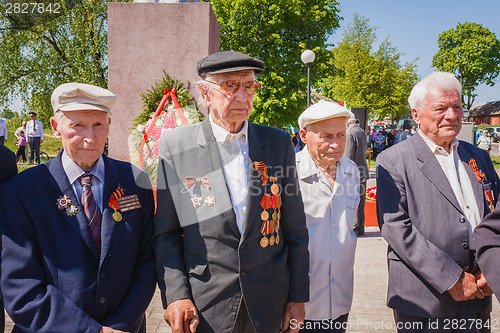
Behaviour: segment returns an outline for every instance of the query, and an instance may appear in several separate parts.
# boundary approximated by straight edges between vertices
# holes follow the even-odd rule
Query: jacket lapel
[[[455,208],[463,214],[462,210],[447,178],[439,163],[434,155],[420,135],[418,133],[415,137],[415,143],[414,145],[415,155],[420,164],[420,170],[428,179],[443,195]]]
[[[106,256],[109,249],[111,245],[112,239],[113,234],[116,223],[112,217],[114,211],[108,204],[112,194],[117,188],[119,184],[118,174],[115,166],[111,163],[110,159],[103,155],[105,166],[105,178],[103,192],[103,207],[101,231],[101,256],[100,261],[102,261]],[[125,195],[129,195],[133,193],[126,193],[125,191]]]
[[[208,117],[201,123],[201,129],[198,135],[198,143],[201,148],[200,154],[198,156],[199,161],[202,161],[203,173],[205,175],[210,175],[210,180],[216,201],[217,199],[216,207],[221,210],[220,212],[228,223],[234,233],[239,237],[241,237],[236,221],[236,217],[233,209],[224,209],[227,207],[232,207],[232,204],[227,186],[217,145]]]
[[[75,207],[77,207],[77,213],[73,216],[69,216],[64,208],[60,212],[64,217],[67,223],[69,223],[86,244],[96,259],[98,259],[97,250],[93,241],[85,214],[84,210],[76,196],[63,168],[61,157],[63,149],[61,150],[55,159],[50,162],[48,168],[51,175],[50,184],[57,194],[54,203],[60,197],[64,195],[68,196]]]
[[[249,124],[248,133],[249,155],[249,172],[248,177],[247,200],[246,202],[247,212],[244,225],[243,239],[247,236],[252,227],[252,224],[256,221],[261,221],[260,217],[256,216],[262,212],[262,208],[260,205],[260,201],[264,193],[265,187],[263,187],[260,172],[254,167],[254,162],[262,162],[266,163],[267,167],[271,167],[269,158],[265,148],[266,141],[259,137],[255,132],[255,125],[250,123]]]
[[[483,188],[480,182],[478,181],[476,176],[471,166],[469,165],[468,160],[473,157],[466,151],[464,151],[463,145],[459,144],[458,148],[458,152],[461,162],[466,170],[472,186],[475,198],[476,198],[477,205],[479,209],[480,217],[484,216],[485,205],[485,201],[483,192]]]

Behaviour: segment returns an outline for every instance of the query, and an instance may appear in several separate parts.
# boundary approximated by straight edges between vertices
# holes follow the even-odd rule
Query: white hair
[[[436,89],[445,91],[456,90],[461,96],[462,88],[460,83],[457,79],[452,73],[436,71],[431,74],[416,84],[413,88],[408,99],[409,104],[411,109],[418,109],[422,108],[425,104],[425,100],[428,93],[431,89]]]

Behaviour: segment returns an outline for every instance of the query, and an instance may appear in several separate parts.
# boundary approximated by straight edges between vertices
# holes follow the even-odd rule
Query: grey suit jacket
[[[358,124],[355,124],[347,130],[346,135],[346,143],[345,148],[344,155],[350,159],[355,162],[359,169],[360,173],[360,182],[365,181],[369,176],[367,163],[366,160],[367,140],[367,136],[365,132],[360,128]]]
[[[389,244],[388,251],[389,284],[388,289],[388,306],[400,312],[421,317],[433,318],[454,316],[460,311],[472,313],[485,313],[491,311],[491,297],[464,302],[455,302],[446,290],[460,277],[462,270],[470,271],[475,265],[473,253],[469,248],[469,234],[466,218],[440,165],[420,135],[416,135],[384,151],[377,159],[377,215],[382,234]],[[481,217],[490,212],[485,196],[485,190],[491,190],[496,204],[499,190],[499,180],[488,154],[484,151],[461,140],[458,147],[458,154],[470,177],[474,193],[464,195],[474,195],[477,201]],[[475,158],[479,171],[485,175],[482,182],[478,181],[474,172],[467,162]]]
[[[256,332],[278,332],[286,302],[307,302],[309,297],[308,264],[308,237],[303,206],[295,170],[295,156],[289,136],[281,130],[249,123],[248,137],[249,149],[249,173],[246,218],[242,236],[238,229],[219,155],[217,144],[208,119],[201,123],[183,127],[166,132],[160,139],[160,160],[158,168],[158,205],[156,215],[153,241],[157,259],[157,273],[164,306],[179,299],[192,298],[200,314],[200,323],[196,332],[231,332],[236,319],[241,299],[243,296]],[[254,161],[262,161],[268,166],[269,176],[277,176],[282,193],[280,244],[263,248],[259,245],[262,209],[260,201],[265,193],[270,193],[270,182],[263,187],[259,171],[254,168]],[[191,200],[196,195],[206,198],[213,195],[216,205],[203,204],[196,209]],[[185,177],[206,178],[211,189],[198,183],[188,189]]]

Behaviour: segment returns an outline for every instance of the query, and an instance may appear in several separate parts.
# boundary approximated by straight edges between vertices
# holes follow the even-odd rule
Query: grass
[[[41,145],[40,150],[46,152],[50,158],[54,158],[62,147],[61,141],[53,137],[52,131],[45,129],[44,132],[44,140]],[[17,146],[13,143],[16,138],[14,135],[15,130],[8,130],[8,140],[4,145],[15,153],[17,150]],[[18,163],[18,171],[20,172],[33,166],[35,166],[23,163]],[[27,146],[26,150],[28,151],[29,149]],[[27,157],[29,160],[28,152]]]

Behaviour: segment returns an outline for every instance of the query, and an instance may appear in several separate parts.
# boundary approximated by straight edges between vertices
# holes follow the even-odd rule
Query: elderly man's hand
[[[199,322],[197,311],[193,303],[190,299],[181,299],[176,301],[175,301],[168,305],[164,315],[164,319],[170,326],[173,333],[186,333],[184,330],[184,316],[186,312],[191,310],[194,315],[190,322],[189,327],[189,331],[192,333],[196,332],[196,328]]]
[[[486,279],[481,271],[479,271],[474,274],[478,288],[483,292],[484,296],[488,296],[493,295],[493,292],[488,283]]]
[[[477,297],[482,299],[484,296],[483,292],[477,286],[475,277],[471,273],[463,272],[461,276],[454,286],[448,290],[450,294],[455,301],[462,301],[471,300]]]
[[[299,332],[299,326],[304,322],[305,318],[305,308],[304,303],[287,302],[286,306],[282,324],[280,331],[284,333],[295,333]],[[290,322],[293,320],[292,324]]]

